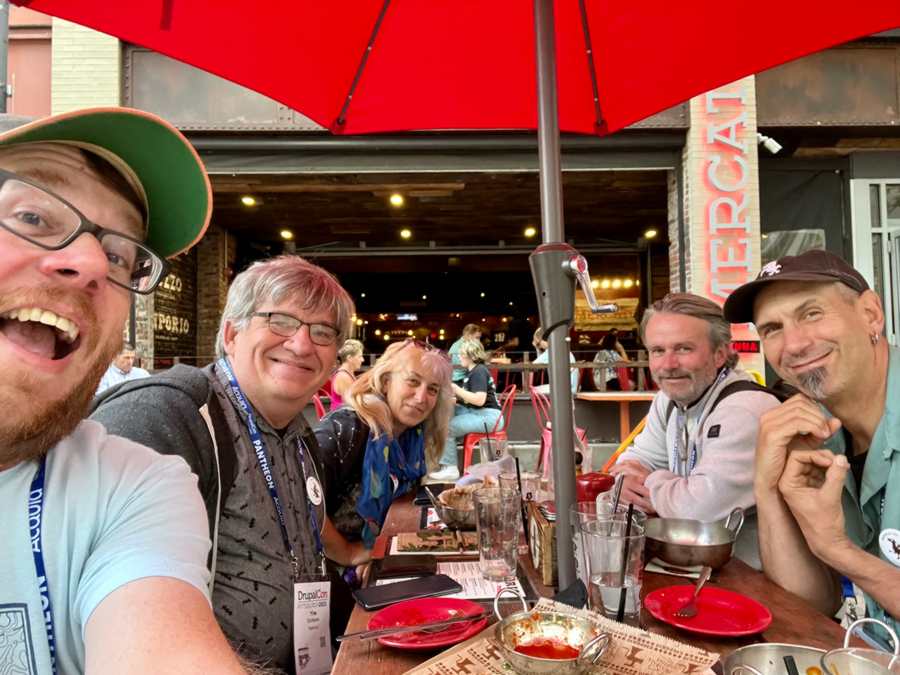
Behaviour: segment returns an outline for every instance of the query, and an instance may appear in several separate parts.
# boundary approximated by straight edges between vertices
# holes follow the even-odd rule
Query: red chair
[[[533,389],[530,392],[532,406],[541,435],[541,445],[537,470],[541,471],[543,476],[547,478],[551,467],[552,437],[552,426],[550,412],[551,407],[547,396]],[[576,426],[575,431],[577,444],[580,440],[583,451],[588,451],[586,431]],[[583,464],[587,458],[583,458],[582,463]]]
[[[324,405],[319,395],[317,394],[312,396],[313,403],[316,411],[317,418],[320,419],[325,416],[326,410]]]
[[[472,462],[473,448],[484,438],[507,440],[507,429],[510,421],[512,408],[517,388],[513,383],[503,391],[500,397],[501,414],[493,428],[488,434],[475,432],[466,434],[463,439],[464,452],[463,469],[463,474]],[[485,457],[481,456],[482,462]]]

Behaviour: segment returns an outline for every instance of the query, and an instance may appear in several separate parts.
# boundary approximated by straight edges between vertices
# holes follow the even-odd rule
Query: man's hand
[[[774,493],[785,469],[785,464],[789,453],[796,451],[809,451],[819,449],[823,442],[837,431],[842,424],[835,418],[826,418],[819,406],[803,394],[797,394],[778,407],[767,412],[761,417],[756,449],[755,488],[758,498],[761,493]]]
[[[636,460],[626,460],[615,464],[610,470],[611,475],[623,475],[621,498],[622,503],[632,503],[638,508],[649,515],[656,513],[651,504],[649,489],[645,487],[644,483],[651,470]]]
[[[849,464],[844,455],[835,455],[827,450],[800,450],[789,453],[782,476],[778,483],[778,489],[794,516],[812,553],[830,565],[830,556],[840,548],[852,545],[846,536],[841,496]]]

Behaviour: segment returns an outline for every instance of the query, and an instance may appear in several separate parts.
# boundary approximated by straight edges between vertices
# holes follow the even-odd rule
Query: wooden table
[[[619,402],[620,442],[627,438],[632,428],[630,417],[630,403],[637,401],[652,401],[656,392],[636,391],[625,392],[609,391],[603,392],[580,392],[576,394],[576,399],[580,400],[600,402]]]
[[[720,654],[723,659],[738,647],[758,642],[784,642],[829,649],[841,646],[844,632],[839,625],[796,596],[782,589],[738,559],[733,559],[716,573],[710,583],[739,592],[763,603],[773,613],[773,622],[762,635],[734,638],[719,638],[688,633],[661,622],[642,609],[642,624],[645,629]],[[332,672],[360,675],[391,675],[403,673],[435,655],[431,652],[411,652],[387,648],[373,641],[342,643]],[[420,508],[412,504],[411,495],[392,504],[384,530],[374,549],[375,557],[382,557],[393,533],[414,531],[418,528]],[[645,573],[641,595],[666,586],[694,583],[690,580],[662,574]],[[538,595],[550,597],[554,594],[554,589],[543,586],[529,559],[524,558],[519,563],[526,576],[522,586],[529,582]],[[355,606],[345,632],[365,630],[372,614]]]

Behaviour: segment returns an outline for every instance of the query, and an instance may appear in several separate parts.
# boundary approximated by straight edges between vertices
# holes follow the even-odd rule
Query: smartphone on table
[[[420,598],[454,594],[462,591],[460,584],[447,575],[438,574],[408,580],[381,585],[371,586],[353,591],[356,601],[366,610],[378,609],[401,601]]]

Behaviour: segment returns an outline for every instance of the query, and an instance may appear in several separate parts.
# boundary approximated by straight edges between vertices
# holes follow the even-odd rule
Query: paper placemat
[[[609,620],[588,610],[579,610],[543,597],[534,608],[574,614],[588,618],[611,635],[611,643],[595,670],[606,675],[670,675],[692,673],[705,675],[712,672],[711,667],[718,661],[718,655],[676,641],[669,638]],[[408,671],[406,675],[457,675],[461,673],[486,673],[494,675],[508,675],[513,671],[503,657],[502,649],[494,638],[495,626],[490,626],[478,635],[446,651]]]
[[[513,582],[494,582],[484,579],[481,574],[479,562],[475,561],[450,561],[437,563],[437,573],[447,575],[459,583],[463,590],[459,593],[440,597],[475,600],[493,599],[501,587],[513,587],[520,595],[525,596],[524,590],[518,578]],[[396,578],[380,579],[376,581],[376,585],[384,585],[406,580],[410,578]]]
[[[458,532],[465,544],[465,550],[460,553],[458,540],[454,531],[448,530],[436,530],[419,533],[399,533],[392,538],[389,553],[391,555],[433,554],[447,556],[478,556],[477,543],[477,534],[473,532]],[[400,550],[409,546],[411,550]]]

